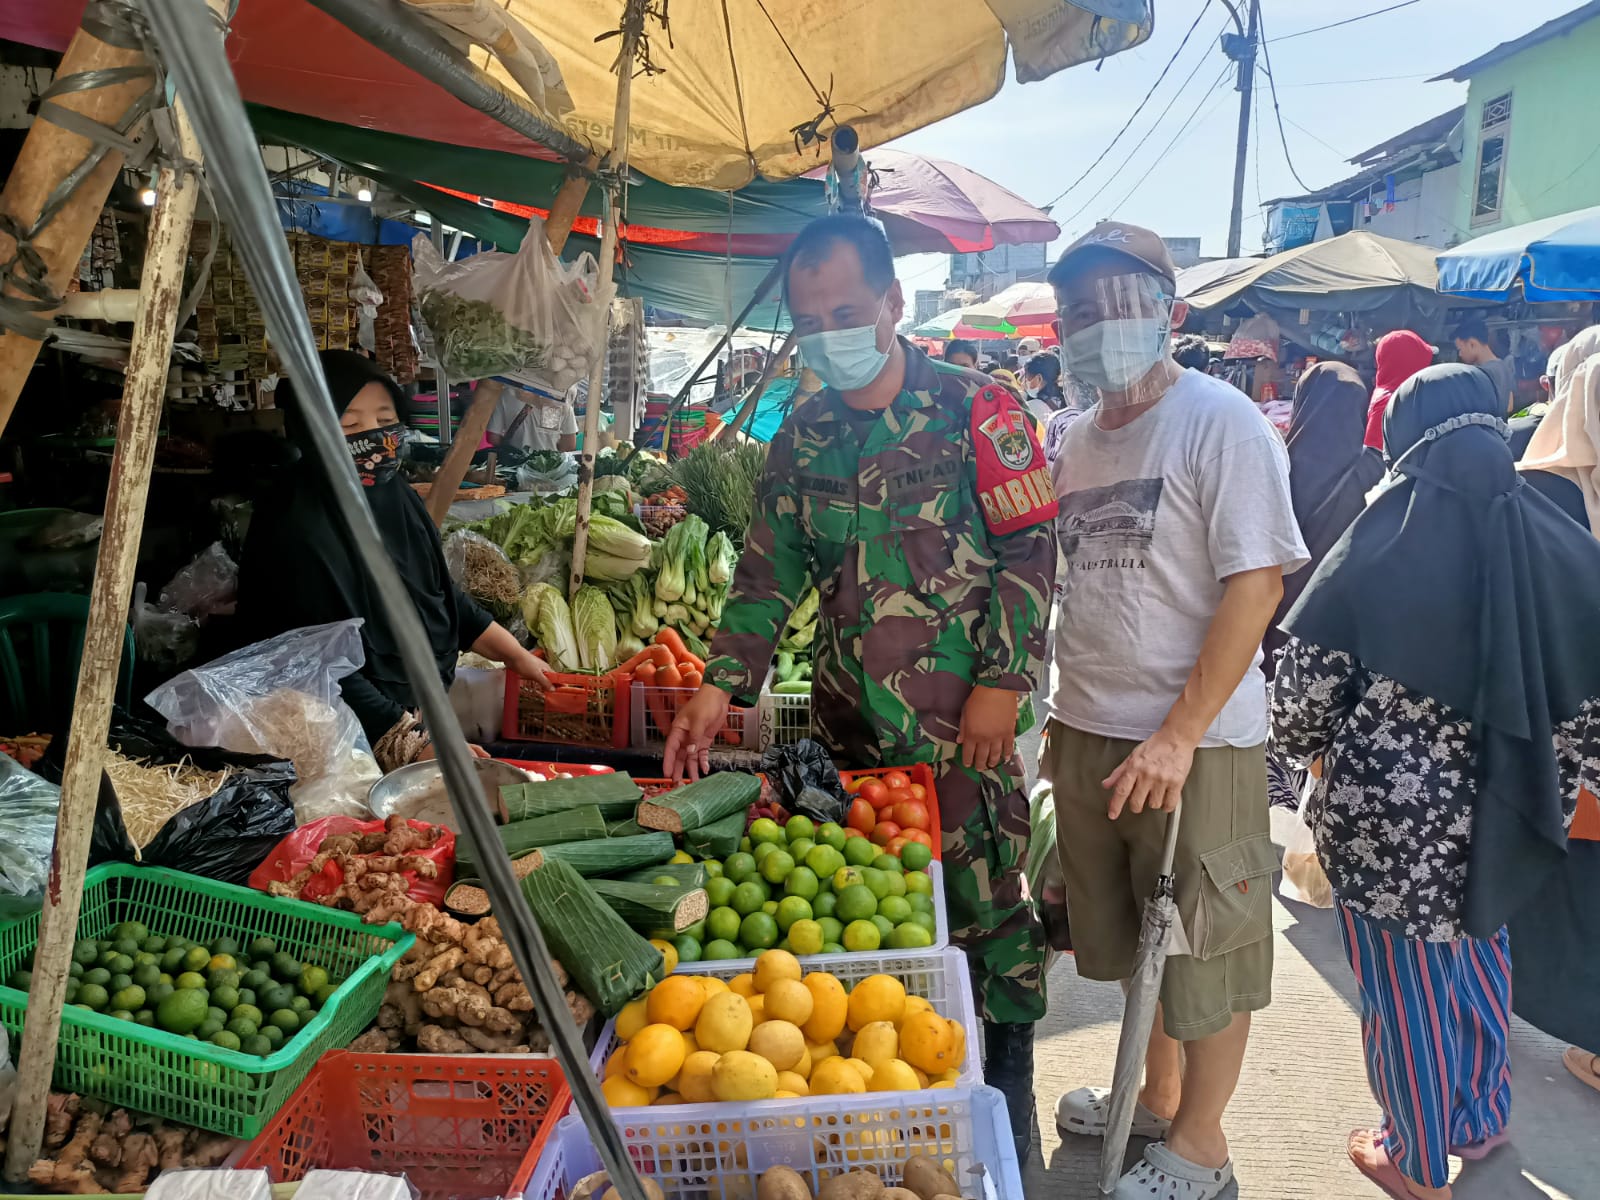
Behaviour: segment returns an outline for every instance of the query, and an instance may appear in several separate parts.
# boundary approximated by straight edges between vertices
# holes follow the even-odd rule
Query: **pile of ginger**
[[[78,1195],[143,1192],[154,1175],[166,1170],[215,1167],[224,1161],[239,1143],[234,1139],[153,1118],[136,1117],[127,1111],[68,1093],[51,1092],[48,1101],[42,1155],[27,1172],[31,1183],[46,1191]]]

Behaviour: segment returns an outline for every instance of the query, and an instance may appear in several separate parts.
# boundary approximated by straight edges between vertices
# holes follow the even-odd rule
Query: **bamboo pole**
[[[504,393],[504,385],[492,379],[480,383],[453,439],[441,421],[440,436],[450,447],[434,478],[427,501],[427,510],[436,525],[441,525],[470,466],[471,459],[483,437],[493,413]],[[584,172],[569,175],[563,182],[552,201],[544,232],[552,251],[560,256],[587,194],[595,160],[591,158]],[[445,398],[441,395],[441,414],[445,413]]]
[[[23,1179],[41,1149],[71,955],[75,939],[113,701],[121,661],[145,507],[183,283],[185,258],[200,188],[198,180],[162,166],[157,181],[157,199],[148,228],[148,240],[121,405],[63,773],[54,850],[40,920],[34,983],[29,999],[18,1063],[19,1087],[9,1129],[5,1174],[12,1181]],[[202,152],[181,103],[173,107],[180,156],[198,164]],[[218,13],[226,0],[207,0]]]
[[[89,139],[41,117],[34,120],[0,196],[0,211],[24,230],[33,226],[54,189],[95,149]],[[45,265],[48,287],[60,296],[77,265],[124,160],[122,152],[111,149],[31,243]],[[61,94],[51,102],[95,122],[115,127],[133,103],[151,87],[151,78],[146,77]],[[114,45],[80,27],[69,44],[55,76],[59,82],[79,73],[137,68],[147,64],[142,49]],[[43,342],[14,331],[0,332],[0,434],[4,431]],[[0,261],[10,260],[17,247],[12,237],[0,231]],[[7,295],[21,295],[12,287]]]

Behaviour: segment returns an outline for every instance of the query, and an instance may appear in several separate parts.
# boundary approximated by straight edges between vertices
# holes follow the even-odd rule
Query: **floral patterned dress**
[[[1468,717],[1365,667],[1346,652],[1326,650],[1292,637],[1283,649],[1271,693],[1272,748],[1286,760],[1302,766],[1321,756],[1322,773],[1304,814],[1336,896],[1353,911],[1405,938],[1449,942],[1465,936],[1461,924],[1474,799],[1477,791],[1475,737]],[[1570,825],[1581,787],[1600,794],[1600,703],[1591,700],[1583,712],[1554,730],[1567,821]]]

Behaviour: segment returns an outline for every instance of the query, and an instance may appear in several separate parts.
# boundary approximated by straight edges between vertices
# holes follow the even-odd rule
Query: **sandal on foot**
[[[1386,1150],[1370,1130],[1356,1130],[1351,1133],[1347,1145],[1347,1153],[1356,1169],[1395,1200],[1421,1200],[1407,1179],[1392,1162]],[[1357,1153],[1358,1139],[1374,1139],[1374,1148],[1379,1158],[1377,1167],[1370,1167]]]
[[[1104,1136],[1108,1122],[1111,1094],[1110,1089],[1097,1087],[1083,1087],[1064,1094],[1058,1100],[1056,1118],[1058,1129],[1063,1132],[1085,1136]],[[1163,1138],[1170,1128],[1170,1120],[1157,1116],[1140,1103],[1136,1105],[1131,1131],[1132,1136],[1144,1138]]]
[[[1480,1161],[1509,1141],[1509,1133],[1503,1130],[1477,1142],[1451,1146],[1448,1153],[1468,1161]]]
[[[1231,1160],[1220,1168],[1206,1167],[1181,1157],[1169,1149],[1164,1142],[1156,1142],[1145,1149],[1142,1159],[1122,1176],[1112,1194],[1112,1200],[1216,1200],[1235,1177]]]
[[[1600,1091],[1600,1056],[1574,1046],[1568,1048],[1563,1055],[1563,1062],[1571,1074],[1588,1087]]]

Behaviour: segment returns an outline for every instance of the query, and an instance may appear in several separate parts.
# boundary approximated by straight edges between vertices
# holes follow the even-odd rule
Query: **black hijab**
[[[1284,623],[1287,631],[1306,642],[1349,653],[1366,666],[1473,719],[1479,772],[1463,919],[1469,935],[1491,937],[1566,858],[1568,837],[1552,730],[1600,694],[1600,623],[1593,618],[1594,597],[1600,596],[1600,544],[1518,477],[1504,435],[1503,406],[1486,374],[1471,366],[1453,364],[1426,368],[1404,384],[1389,402],[1383,430],[1394,482],[1358,516],[1326,557]]]
[[[240,616],[253,641],[299,627],[361,617],[366,661],[358,676],[345,681],[345,695],[372,740],[386,731],[404,709],[415,707],[397,641],[313,456],[300,395],[284,382],[275,395],[290,443],[300,452],[300,459],[256,507],[241,562]],[[452,681],[458,651],[481,635],[491,618],[456,589],[445,567],[439,536],[421,498],[400,475],[362,489],[381,535],[423,623],[443,682]],[[374,362],[349,351],[326,351],[320,357],[336,415],[341,414],[363,388],[375,382],[389,390],[402,421],[410,410],[406,395]]]
[[[1357,371],[1343,363],[1325,362],[1314,365],[1302,374],[1295,387],[1291,424],[1287,439],[1292,503],[1296,519],[1311,559],[1305,566],[1284,578],[1284,593],[1264,642],[1269,675],[1276,651],[1288,638],[1278,627],[1309,582],[1318,565],[1365,505],[1367,494],[1383,475],[1382,456],[1363,445],[1369,394]]]

